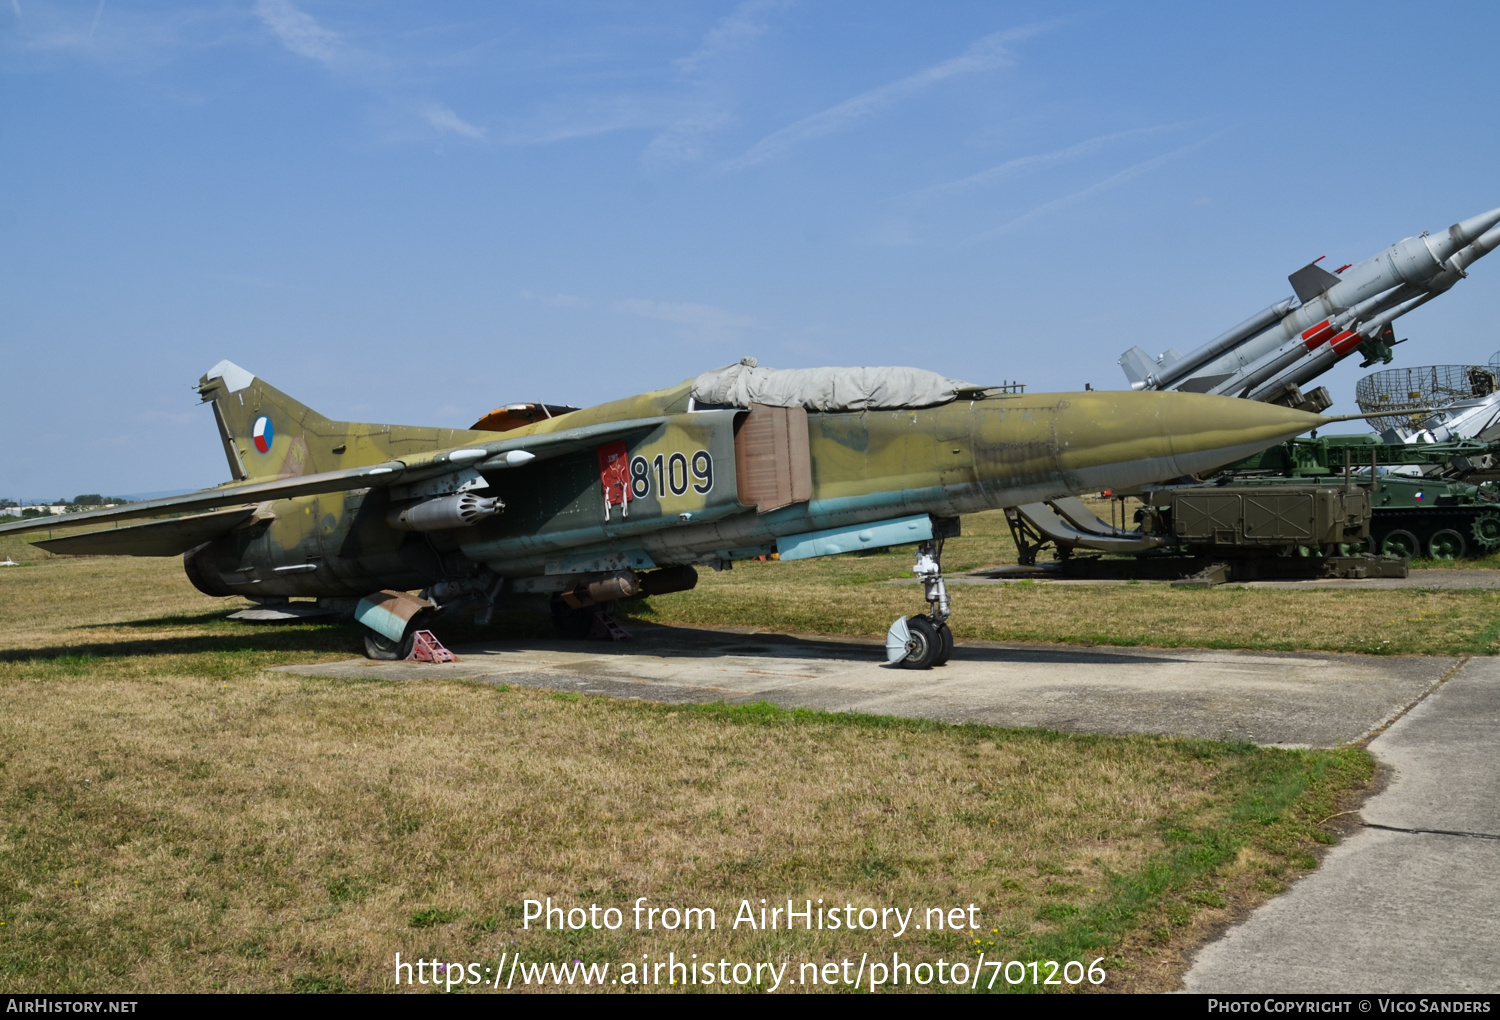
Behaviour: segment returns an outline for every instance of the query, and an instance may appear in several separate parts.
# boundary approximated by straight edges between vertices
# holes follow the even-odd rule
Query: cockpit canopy
[[[555,405],[539,403],[516,403],[496,408],[477,421],[469,428],[476,430],[504,432],[530,425],[536,422],[557,417],[580,409],[567,405]]]

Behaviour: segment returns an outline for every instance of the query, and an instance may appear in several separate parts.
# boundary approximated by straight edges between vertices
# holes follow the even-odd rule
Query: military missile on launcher
[[[1312,577],[1405,576],[1400,560],[1420,556],[1442,561],[1488,555],[1500,549],[1500,357],[1487,366],[1451,365],[1385,370],[1359,379],[1355,392],[1362,414],[1380,432],[1293,438],[1196,480],[1134,493],[1143,503],[1134,532],[1106,524],[1077,500],[1014,508],[1008,513],[1023,564],[1035,564],[1040,550],[1053,546],[1060,561],[1054,568],[1065,576],[1204,579],[1208,570],[1220,581]],[[1136,559],[1102,559],[1089,553],[1132,554]]]
[[[620,599],[684,590],[696,584],[696,567],[777,553],[785,560],[912,544],[929,611],[896,621],[887,640],[887,659],[910,669],[941,664],[951,651],[950,602],[940,566],[943,539],[958,532],[958,515],[1204,473],[1324,424],[1330,419],[1288,408],[1195,393],[1105,392],[1026,394],[1017,387],[974,387],[919,368],[768,370],[746,360],[663,389],[584,409],[520,404],[491,413],[469,430],[332,422],[227,360],[199,380],[198,393],[212,406],[233,481],[215,489],[50,520],[0,524],[0,534],[109,523],[110,529],[34,541],[55,553],[183,556],[188,578],[209,596],[242,595],[293,617],[349,604],[365,629],[366,654],[376,658],[407,657],[429,619],[462,610],[487,623],[496,612],[540,601],[565,631],[612,633],[606,609]],[[170,514],[186,515],[122,528],[118,522]]]
[[[1390,362],[1395,343],[1392,322],[1443,293],[1467,275],[1467,268],[1500,244],[1500,208],[1457,223],[1440,233],[1406,238],[1373,257],[1330,273],[1314,261],[1288,277],[1296,295],[1275,303],[1185,356],[1173,349],[1154,359],[1138,346],[1124,353],[1118,361],[1135,390],[1174,390],[1240,397],[1318,412],[1332,404],[1324,387],[1305,394],[1301,388],[1356,351],[1364,356],[1362,366]]]

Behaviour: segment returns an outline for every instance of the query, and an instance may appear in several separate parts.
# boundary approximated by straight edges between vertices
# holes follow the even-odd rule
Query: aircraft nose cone
[[[1211,471],[1317,427],[1328,420],[1318,415],[1245,399],[1176,392],[1108,391],[1069,395],[1057,418],[1060,467],[1079,492],[1100,488],[1126,488]]]

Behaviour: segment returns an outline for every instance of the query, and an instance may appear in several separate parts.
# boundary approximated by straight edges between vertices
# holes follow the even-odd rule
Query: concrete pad
[[[1245,923],[1200,951],[1184,983],[1187,992],[1228,994],[1497,992],[1500,988],[1500,967],[1493,947],[1500,944],[1500,884],[1491,880],[1500,868],[1500,841],[1365,829],[1331,851],[1319,869],[1296,884],[1290,892],[1259,907]]]
[[[1394,770],[1395,782],[1362,809],[1366,823],[1399,828],[1485,833],[1500,839],[1500,658],[1475,658],[1433,696],[1420,703],[1371,744],[1371,751]]]
[[[1458,664],[1458,658],[1131,649],[988,642],[961,642],[948,666],[923,672],[887,668],[880,644],[684,628],[635,625],[636,641],[617,644],[574,642],[496,643],[455,649],[460,661],[446,665],[357,661],[281,668],[306,675],[413,680],[440,676],[515,683],[669,702],[771,702],[779,705],[1102,734],[1163,734],[1246,740],[1273,745],[1332,746],[1357,740],[1396,717]]]
[[[1393,993],[1500,992],[1500,883],[1500,754],[1500,661],[1476,658],[1368,746],[1394,772],[1389,786],[1362,808],[1366,828],[1331,851],[1319,868],[1200,952],[1184,981],[1187,991],[1202,993],[1388,992]]]

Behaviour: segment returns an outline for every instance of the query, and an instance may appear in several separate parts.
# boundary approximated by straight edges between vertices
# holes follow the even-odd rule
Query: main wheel
[[[914,669],[927,669],[935,665],[942,648],[942,639],[935,624],[926,616],[915,616],[907,619],[908,638],[906,655],[895,663],[899,668]]]
[[[944,622],[937,625],[937,630],[940,640],[939,652],[933,663],[934,666],[944,666],[949,660],[954,648],[954,637],[948,623]]]
[[[410,656],[414,647],[416,632],[420,627],[409,622],[401,641],[394,641],[386,636],[368,628],[364,629],[364,644],[366,657],[373,660],[389,661],[404,660]]]
[[[1444,529],[1435,533],[1428,541],[1427,550],[1430,557],[1435,560],[1451,560],[1463,558],[1466,551],[1466,544],[1462,535],[1457,531],[1450,529]]]
[[[1408,531],[1398,529],[1390,532],[1383,539],[1380,546],[1380,552],[1387,555],[1411,558],[1418,554],[1420,545],[1415,535]]]
[[[1481,547],[1487,550],[1492,550],[1500,547],[1500,512],[1488,511],[1477,517],[1472,523],[1471,532],[1476,543]]]

